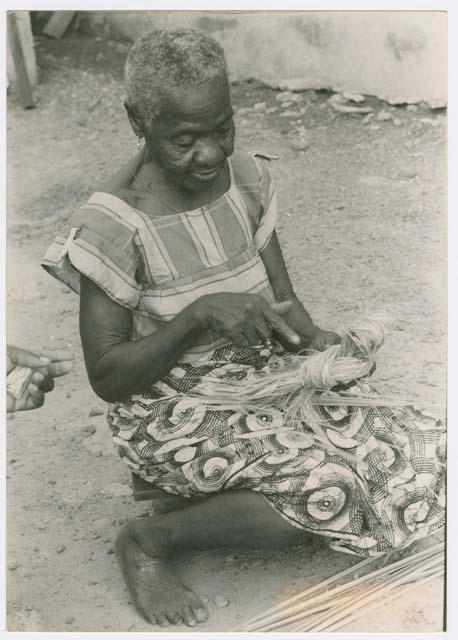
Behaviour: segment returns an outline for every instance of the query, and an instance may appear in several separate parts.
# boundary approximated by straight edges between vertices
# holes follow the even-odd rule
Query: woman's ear
[[[124,104],[130,124],[133,130],[135,135],[139,138],[143,138],[144,136],[141,124],[139,119],[138,119],[130,105],[125,100]]]

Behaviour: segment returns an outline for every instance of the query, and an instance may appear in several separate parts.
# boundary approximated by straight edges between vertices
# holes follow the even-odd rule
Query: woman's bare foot
[[[208,619],[208,611],[198,596],[181,582],[172,572],[168,565],[167,558],[167,548],[162,531],[152,527],[148,531],[143,544],[142,537],[146,535],[136,527],[136,522],[126,524],[119,534],[115,545],[118,562],[131,595],[133,603],[138,611],[148,622],[162,626],[184,624],[191,626],[204,622]]]

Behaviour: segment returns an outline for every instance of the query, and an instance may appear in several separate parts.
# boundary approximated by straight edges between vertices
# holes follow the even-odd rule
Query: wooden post
[[[7,16],[7,26],[8,40],[14,64],[15,74],[15,82],[21,104],[25,109],[32,108],[34,104],[33,96],[25,59],[14,12],[10,11]]]

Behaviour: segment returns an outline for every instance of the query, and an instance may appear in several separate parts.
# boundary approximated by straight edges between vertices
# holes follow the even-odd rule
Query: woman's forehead
[[[167,90],[165,99],[160,115],[160,122],[177,127],[195,123],[215,123],[230,116],[232,112],[229,84],[226,78],[204,82],[196,86],[184,87],[171,87]]]

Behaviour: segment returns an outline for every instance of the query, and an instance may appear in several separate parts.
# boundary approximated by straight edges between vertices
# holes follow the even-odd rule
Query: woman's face
[[[212,185],[226,165],[226,159],[233,153],[235,129],[228,82],[226,78],[218,78],[202,84],[195,88],[169,88],[167,101],[155,123],[146,131],[145,136],[151,154],[166,176],[182,187],[194,192],[202,191]]]

